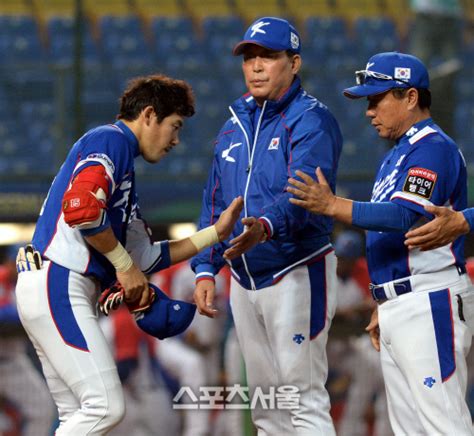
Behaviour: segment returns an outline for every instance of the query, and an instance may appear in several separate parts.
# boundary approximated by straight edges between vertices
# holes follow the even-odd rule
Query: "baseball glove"
[[[111,310],[115,310],[124,302],[125,294],[124,288],[117,280],[113,285],[103,291],[100,296],[98,302],[100,311],[107,317]],[[127,307],[130,313],[137,313],[145,311],[150,308],[155,299],[156,294],[152,288],[150,288],[150,297],[147,303],[141,306],[138,301],[130,303],[126,302]]]

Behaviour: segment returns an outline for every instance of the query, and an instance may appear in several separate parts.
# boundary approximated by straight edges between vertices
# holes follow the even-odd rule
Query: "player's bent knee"
[[[97,431],[108,431],[120,423],[123,419],[125,415],[125,402],[121,386],[116,386],[118,387],[109,389],[105,392],[100,397],[86,401],[81,406],[81,408],[85,414],[89,416],[89,420],[94,423],[93,426]]]
[[[108,428],[112,428],[119,424],[123,420],[125,416],[125,404],[121,396],[122,402],[115,401],[108,410],[105,418],[107,422]]]

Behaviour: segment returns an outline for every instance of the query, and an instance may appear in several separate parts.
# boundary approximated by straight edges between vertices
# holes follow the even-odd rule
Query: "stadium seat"
[[[136,13],[145,21],[153,20],[157,18],[170,18],[179,17],[183,15],[183,9],[178,0],[134,0],[135,13]]]
[[[142,28],[142,24],[138,17],[134,16],[102,16],[99,20],[100,39],[104,57],[106,61],[118,66],[132,64],[140,64],[144,65],[149,64],[153,61],[150,48],[147,43]]]
[[[72,64],[74,55],[74,48],[75,44],[74,37],[75,30],[74,27],[75,23],[73,18],[64,16],[53,16],[47,20],[46,26],[49,38],[49,43],[48,52],[50,60],[55,64],[65,65],[67,66]],[[89,22],[85,20],[83,30],[83,37],[82,54],[83,58],[86,63],[95,63],[99,62],[99,53],[97,45],[92,36]]]
[[[191,37],[194,37],[193,25],[192,21],[189,17],[179,16],[175,16],[171,17],[153,17],[151,23],[151,29],[154,35],[154,38],[157,39],[164,35],[178,37],[183,35]]]
[[[181,70],[184,72],[189,71],[196,71],[207,65],[208,60],[199,43],[195,38],[187,35],[182,35],[178,37],[175,37],[167,35],[162,35],[156,42],[155,51],[156,49],[156,55],[163,65],[166,65],[167,70],[178,72]]]
[[[32,36],[38,37],[38,29],[37,24],[33,16],[23,15],[0,15],[0,37],[4,37],[6,36],[14,38],[19,36],[34,37]]]
[[[45,101],[41,102],[35,101],[24,100],[20,103],[19,114],[20,118],[23,123],[28,123],[34,121],[38,121],[46,123],[50,123],[54,118],[55,113],[53,103],[49,101]]]
[[[283,4],[278,0],[261,0],[257,1],[253,0],[235,0],[236,12],[248,23],[253,21],[260,17],[267,16],[285,17],[287,14]]]
[[[205,41],[214,38],[219,38],[231,35],[235,36],[242,37],[245,31],[244,25],[242,21],[239,17],[233,16],[208,16],[203,19],[202,24],[202,28]]]
[[[407,30],[412,17],[412,13],[410,5],[410,0],[383,0],[383,14],[391,18],[397,25],[398,30],[400,34],[405,34]]]
[[[242,21],[236,17],[208,17],[203,19],[202,23],[203,35],[203,49],[205,49],[209,57],[210,58],[217,63],[222,61],[226,62],[225,58],[232,57],[232,50],[236,43],[240,41],[245,31]]]
[[[364,59],[369,57],[376,53],[381,52],[401,50],[400,41],[394,21],[392,19],[375,17],[375,18],[360,17],[355,19],[354,24],[354,32],[357,43],[359,56]]]
[[[154,54],[161,65],[171,65],[170,68],[178,68],[186,63],[186,58],[190,57],[191,64],[195,63],[202,64],[200,59],[204,57],[204,53],[200,50],[199,42],[195,35],[191,19],[183,17],[154,18],[151,23],[152,35],[152,41]]]
[[[341,56],[345,54],[350,54],[354,53],[354,43],[349,39],[346,28],[345,22],[341,18],[335,17],[310,17],[305,22],[304,26],[306,37],[302,44],[302,48],[303,56],[307,57],[309,61],[317,63],[326,62],[328,56]]]
[[[0,3],[0,16],[28,16],[33,17],[33,7],[32,3],[26,0],[2,0]]]
[[[346,23],[342,18],[333,16],[326,17],[312,16],[308,16],[304,22],[304,29],[307,37],[313,37],[322,36],[326,37],[331,36],[346,36],[347,32],[346,27]]]
[[[47,65],[37,63],[33,64],[23,64],[21,69],[11,70],[4,71],[3,79],[7,84],[6,92],[9,97],[10,101],[23,101],[25,100],[38,102],[53,101],[55,81],[55,75],[51,68]]]
[[[32,16],[22,15],[2,15],[0,18],[0,53],[2,53],[2,63],[41,61],[43,59],[44,51],[41,42],[37,24],[35,20]]]
[[[88,129],[112,122],[114,120],[118,110],[116,100],[112,99],[105,93],[103,94],[85,94],[83,101],[83,106],[84,122],[86,126],[86,129]]]
[[[75,13],[75,0],[32,0],[36,11],[43,21],[47,21],[54,17],[65,17],[72,18]]]
[[[84,9],[86,13],[94,20],[98,20],[102,17],[107,16],[119,16],[123,17],[127,16],[132,15],[134,11],[131,6],[130,2],[127,0],[82,0],[84,5]]]
[[[335,5],[333,1],[329,0],[300,0],[296,1],[292,0],[286,0],[285,3],[287,12],[290,17],[295,17],[298,28],[305,29],[304,23],[307,21],[308,17],[333,17],[335,14]],[[305,35],[303,32],[303,38]]]
[[[83,77],[83,93],[84,103],[92,105],[96,100],[101,104],[114,104],[116,107],[116,103],[119,93],[119,85],[116,74],[117,70],[116,68],[112,67],[105,68],[103,65],[99,67],[89,68],[85,69]]]
[[[335,0],[336,10],[336,14],[342,17],[347,20],[351,21],[361,16],[377,16],[383,14],[383,7],[381,2],[372,0]]]
[[[186,10],[194,19],[201,20],[206,17],[212,16],[225,17],[229,17],[232,15],[233,11],[228,0],[208,0],[204,1],[200,0],[184,0],[184,7]]]
[[[2,63],[7,64],[31,64],[34,62],[43,61],[45,54],[38,38],[30,38],[27,36],[17,36],[19,37],[8,38],[5,40],[0,40],[0,53],[2,53]]]

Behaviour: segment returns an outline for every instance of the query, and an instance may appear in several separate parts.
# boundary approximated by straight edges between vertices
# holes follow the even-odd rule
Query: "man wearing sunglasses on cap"
[[[367,328],[375,348],[379,350],[387,394],[390,421],[396,435],[473,435],[472,422],[465,398],[467,374],[466,359],[471,343],[471,333],[466,323],[472,308],[472,284],[466,274],[463,237],[450,244],[428,252],[410,249],[404,244],[406,231],[421,222],[432,217],[423,206],[451,204],[454,210],[465,209],[467,193],[465,161],[456,145],[430,117],[429,75],[425,67],[415,56],[394,52],[378,54],[370,58],[365,70],[355,72],[357,85],[344,90],[344,96],[353,99],[366,97],[368,102],[366,114],[381,138],[396,142],[383,160],[377,175],[370,202],[358,202],[334,196],[320,168],[315,171],[319,184],[307,174],[296,172],[303,182],[290,178],[288,191],[296,196],[289,201],[317,214],[322,214],[367,230],[367,255],[373,298],[379,303]]]

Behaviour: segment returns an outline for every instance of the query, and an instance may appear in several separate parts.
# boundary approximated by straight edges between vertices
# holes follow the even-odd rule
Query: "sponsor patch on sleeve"
[[[437,178],[437,173],[427,169],[417,167],[415,168],[411,168],[408,172],[408,174],[403,187],[403,192],[404,192],[419,196],[426,199],[430,199],[432,195],[433,191]]]

